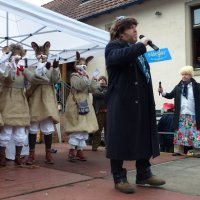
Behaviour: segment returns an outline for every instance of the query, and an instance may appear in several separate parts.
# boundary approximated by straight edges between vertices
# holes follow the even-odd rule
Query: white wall
[[[171,54],[172,60],[150,64],[153,82],[154,93],[156,104],[156,108],[159,110],[164,102],[174,102],[160,97],[157,92],[158,86],[160,80],[165,91],[170,92],[174,87],[180,80],[180,76],[179,72],[180,68],[186,65],[186,20],[186,16],[187,18],[186,11],[187,8],[185,2],[192,2],[188,0],[175,0],[171,1],[167,0],[146,0],[142,5],[136,5],[126,9],[122,9],[109,14],[104,15],[97,18],[88,20],[87,23],[100,28],[105,29],[105,25],[113,21],[116,16],[120,16],[122,15],[135,17],[139,21],[138,28],[138,35],[143,34],[147,36],[152,39],[155,44],[161,48],[168,48]],[[99,58],[90,63],[96,66],[101,66],[101,72],[105,74],[105,63],[104,58]],[[156,16],[154,12],[159,11],[163,14],[160,16]],[[195,77],[196,81],[200,81],[200,77]],[[200,3],[200,0],[196,0],[195,3]],[[151,50],[149,47],[146,49]]]

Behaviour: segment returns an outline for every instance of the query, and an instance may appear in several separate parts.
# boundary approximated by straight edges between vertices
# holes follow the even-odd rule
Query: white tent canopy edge
[[[18,30],[18,37],[21,36],[20,40],[16,40],[17,37],[16,30],[12,33],[8,27],[1,27],[4,31],[3,38],[0,31],[0,37],[2,40],[0,44],[4,42],[5,39],[10,40],[18,42],[22,44],[30,47],[31,39],[39,42],[47,40],[55,44],[51,47],[54,49],[54,54],[56,54],[55,52],[63,53],[62,56],[69,62],[74,59],[74,51],[79,50],[83,52],[88,52],[88,50],[91,50],[90,54],[93,53],[97,55],[104,50],[105,46],[108,42],[109,38],[109,34],[105,31],[83,23],[65,16],[42,7],[37,6],[30,3],[24,0],[0,0],[0,8],[1,12],[5,12],[14,15],[18,17],[16,21],[18,23],[20,22],[23,29],[27,29],[26,31],[26,32],[19,30],[19,24],[16,26]],[[0,15],[0,20],[4,18],[4,24],[8,24],[5,21],[5,16]],[[36,28],[36,23],[38,28],[33,29],[34,25]],[[70,41],[73,44],[69,45]],[[27,23],[26,25],[21,22]],[[71,46],[68,48],[66,47]],[[88,53],[84,54],[87,55]]]

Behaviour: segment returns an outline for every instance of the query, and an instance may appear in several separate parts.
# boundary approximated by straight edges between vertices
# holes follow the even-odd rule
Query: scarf
[[[150,80],[150,75],[148,70],[145,64],[145,61],[143,56],[139,56],[138,58],[140,62],[141,65],[140,66],[139,64],[140,68],[144,74],[146,78],[148,84]]]
[[[141,70],[145,76],[148,84],[150,80],[151,79],[149,71],[146,66],[145,63],[144,57],[141,55],[142,56],[138,56],[138,58],[140,65],[139,66]],[[131,46],[130,42],[129,44],[128,42],[128,46]]]
[[[17,69],[16,72],[17,76],[20,76],[20,71],[23,72],[24,71],[24,67],[23,66],[19,66],[19,68],[17,65]]]
[[[88,80],[89,78],[88,74],[85,73],[85,71],[79,70],[78,70],[77,69],[78,74],[82,76],[87,78]]]
[[[187,99],[188,99],[188,84],[192,83],[191,82],[185,83],[182,81],[181,85],[182,89],[181,92],[183,96]]]

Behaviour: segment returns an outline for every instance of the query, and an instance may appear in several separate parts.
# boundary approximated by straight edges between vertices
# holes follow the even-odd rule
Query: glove
[[[100,71],[97,69],[96,68],[93,72],[93,78],[97,78],[98,74],[99,76]]]
[[[57,59],[54,59],[53,64],[53,68],[58,68],[59,66],[59,59],[57,62]]]
[[[12,52],[10,52],[6,54],[6,53],[3,54],[0,59],[0,64],[4,63],[9,61],[10,55],[11,57]]]
[[[46,68],[49,69],[50,69],[51,65],[51,63],[49,62],[46,63]]]

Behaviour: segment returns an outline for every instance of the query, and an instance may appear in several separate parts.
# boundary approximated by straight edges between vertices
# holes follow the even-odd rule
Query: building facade
[[[138,35],[142,34],[150,38],[155,44],[161,48],[167,48],[169,51],[172,59],[160,62],[154,62],[150,64],[153,82],[154,93],[156,104],[156,109],[161,109],[163,102],[171,102],[160,97],[157,91],[160,80],[165,91],[170,92],[179,81],[181,77],[179,72],[181,67],[188,65],[194,66],[195,72],[195,79],[200,83],[200,0],[150,0],[134,1],[116,0],[112,1],[106,0],[83,0],[85,1],[78,0],[70,1],[75,3],[76,12],[67,13],[67,10],[70,5],[66,4],[66,8],[62,7],[62,12],[60,11],[60,7],[52,7],[56,0],[43,6],[84,22],[101,29],[108,30],[113,20],[118,16],[128,16],[135,17],[138,21]],[[95,68],[99,68],[102,74],[106,74],[104,57],[97,57],[90,63],[91,71]],[[149,47],[147,47],[148,50],[153,50]],[[100,4],[105,5],[100,7]],[[105,6],[107,2],[109,5]],[[72,8],[69,10],[73,11]]]

